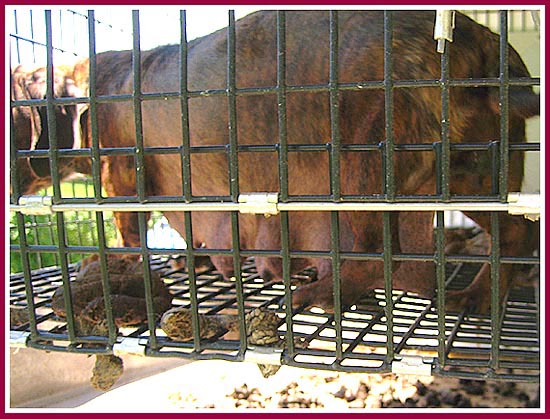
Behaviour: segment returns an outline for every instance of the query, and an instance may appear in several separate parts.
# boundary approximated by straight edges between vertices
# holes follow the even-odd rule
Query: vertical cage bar
[[[65,36],[64,38],[63,30],[64,26],[63,17],[63,10],[59,10],[59,17],[58,28],[59,28],[58,35],[58,44],[60,47],[61,52],[65,52],[66,46],[65,48],[64,42]]]
[[[509,61],[508,38],[508,18],[507,11],[500,11],[500,55],[499,78],[499,97],[500,119],[500,173],[499,192],[501,202],[507,202],[508,184],[509,152]]]
[[[386,336],[386,358],[387,362],[391,362],[394,357],[394,349],[393,342],[394,338],[393,327],[394,323],[393,318],[393,299],[392,268],[392,260],[393,254],[392,250],[391,221],[391,214],[387,211],[383,213],[383,253],[384,273],[385,295],[386,303],[385,307],[386,323],[387,327]]]
[[[188,77],[188,47],[186,29],[186,10],[180,10],[180,25],[181,29],[180,46],[180,98],[182,129],[182,146],[181,158],[183,195],[186,202],[191,202],[192,198],[191,175],[190,133],[189,128]]]
[[[282,203],[288,200],[288,152],[287,129],[286,94],[286,16],[284,11],[277,11],[277,91],[278,113],[279,145],[278,143],[279,171],[279,183],[280,199]]]
[[[339,100],[338,77],[338,11],[330,11],[329,18],[329,87],[330,109],[331,143],[331,152],[330,159],[331,171],[330,175],[331,179],[331,192],[332,198],[336,203],[341,199],[340,176],[340,167],[341,145],[339,122]]]
[[[277,11],[277,91],[278,113],[279,145],[278,144],[279,170],[279,181],[280,201],[287,202],[289,193],[288,188],[288,152],[287,129],[286,94],[286,13],[283,11]],[[281,227],[281,244],[282,270],[285,293],[284,299],[285,303],[286,338],[287,350],[288,356],[293,359],[295,352],[293,336],[293,320],[292,303],[291,282],[290,278],[291,272],[290,268],[291,264],[290,251],[289,228],[289,216],[288,212],[283,211],[280,213]]]
[[[384,94],[385,128],[385,142],[382,150],[384,179],[383,190],[386,196],[386,201],[393,201],[395,197],[394,160],[394,152],[393,85],[393,19],[391,11],[384,10]],[[393,306],[391,272],[392,255],[391,244],[391,230],[389,213],[383,213],[383,219],[384,277],[386,304],[385,309],[387,330],[386,333],[386,362],[391,363],[394,355],[393,340]]]
[[[10,108],[10,179],[11,190],[10,199],[10,204],[17,205],[19,196],[21,195],[19,184],[20,180],[20,175],[17,169],[17,146],[15,137],[14,116],[14,108]],[[11,100],[15,100],[17,98],[11,98]]]
[[[56,124],[55,106],[54,102],[54,80],[53,57],[52,25],[51,18],[51,10],[45,10],[46,42],[46,54],[47,58],[46,71],[47,78],[46,83],[47,115],[48,136],[49,144],[48,154],[53,190],[53,203],[59,203],[61,199],[60,179],[58,170],[58,146]]]
[[[144,150],[143,124],[142,113],[141,71],[140,29],[139,10],[132,10],[133,36],[132,62],[133,84],[133,91],[132,95],[133,99],[136,140],[135,158],[136,166],[136,184],[137,194],[140,202],[145,202],[145,173]]]
[[[395,198],[394,159],[394,143],[393,120],[393,86],[392,73],[393,65],[392,61],[393,57],[392,49],[393,31],[392,11],[384,10],[384,96],[385,118],[385,140],[383,152],[384,161],[383,165],[384,171],[384,191],[387,201],[393,201]]]
[[[53,244],[55,243],[53,222],[47,222],[47,224],[48,239],[46,244]],[[42,256],[41,252],[38,255],[39,266],[43,268]],[[59,265],[60,261],[59,260],[59,256],[60,255],[56,254],[54,255],[55,261],[55,265]],[[36,231],[37,243],[35,244],[39,244],[38,234]],[[33,222],[36,221],[36,216],[32,217]]]
[[[491,167],[491,195],[498,195],[499,185],[499,180],[500,166],[499,141],[492,141],[489,147],[489,153],[491,161],[492,166]]]
[[[80,217],[80,212],[75,212],[75,217],[76,231],[77,235],[78,245],[81,246],[83,245],[82,224]],[[73,187],[73,195],[71,196],[75,196],[74,189],[74,183],[72,183]]]
[[[508,38],[508,13],[505,9],[498,12],[500,17],[499,56],[499,98],[500,120],[500,154],[499,177],[499,194],[501,202],[507,202],[509,158],[509,61]],[[500,304],[500,234],[498,213],[491,212],[491,252],[490,256],[491,268],[491,324],[492,328],[490,368],[494,371],[499,368],[499,346],[501,333]]]
[[[108,269],[107,265],[106,248],[104,220],[103,212],[98,211],[95,216],[98,235],[98,244],[100,268],[102,280],[103,294],[105,305],[105,312],[108,328],[108,334],[109,344],[112,345],[116,342],[117,330],[114,319],[111,299],[111,295]]]
[[[202,350],[200,335],[200,329],[198,309],[198,294],[195,268],[195,256],[193,250],[192,218],[190,211],[184,212],[185,236],[187,245],[186,250],[186,262],[188,266],[189,290],[190,307],[192,316],[194,351],[199,354]]]
[[[293,335],[293,319],[292,302],[290,270],[291,263],[290,252],[289,227],[289,214],[285,211],[280,212],[281,222],[281,244],[282,266],[282,270],[284,286],[285,315],[286,327],[286,337],[285,337],[288,355],[292,360],[295,353],[295,349]]]
[[[186,27],[186,10],[180,10],[180,26],[181,30],[180,43],[180,100],[182,124],[182,138],[183,146],[181,155],[183,196],[186,202],[192,202],[191,171],[190,136],[189,125],[188,78],[188,49]],[[200,353],[202,348],[200,333],[198,294],[195,266],[195,257],[193,245],[192,218],[190,211],[184,212],[184,222],[186,246],[186,263],[188,272],[190,307],[192,318],[194,348],[195,352]]]
[[[491,327],[492,331],[491,336],[491,354],[489,367],[494,371],[499,368],[499,348],[501,332],[500,303],[501,305],[500,294],[500,241],[499,214],[496,212],[491,212],[491,251],[490,256],[491,278]]]
[[[236,299],[239,318],[239,323],[240,341],[238,358],[243,359],[247,346],[247,334],[245,320],[244,295],[241,267],[240,245],[239,226],[239,216],[238,212],[234,211],[231,214],[232,249],[234,267],[235,283]]]
[[[155,314],[155,310],[153,298],[151,269],[150,260],[150,253],[147,247],[147,214],[139,211],[138,216],[139,232],[141,247],[144,286],[147,315],[147,320],[150,333],[149,340],[151,349],[156,350],[158,346],[156,331],[156,327],[157,319]]]
[[[33,63],[36,62],[36,48],[35,50],[36,45],[34,41],[35,37],[34,36],[33,14],[32,10],[29,11],[30,28],[31,34],[31,40],[32,38],[33,42],[31,42],[32,47]]]
[[[37,328],[35,307],[31,268],[30,265],[27,238],[25,231],[25,218],[21,212],[16,213],[17,221],[18,237],[19,241],[22,267],[26,301],[29,314],[29,325],[31,337],[31,340],[37,340],[39,335]],[[70,338],[74,340],[74,331]]]
[[[439,140],[439,142],[433,142],[433,148],[435,155],[435,172],[436,190],[436,194],[441,195],[442,193],[442,171],[443,167],[442,162],[442,144]]]
[[[58,170],[58,147],[54,98],[54,79],[53,56],[52,27],[51,14],[51,10],[46,10],[45,13],[47,73],[46,88],[47,110],[47,119],[49,142],[49,148],[48,152],[53,188],[53,202],[57,203],[61,201],[60,179]],[[76,339],[75,332],[74,315],[70,290],[65,231],[64,213],[58,213],[56,216],[59,262],[61,270],[64,292],[69,338],[73,343]]]
[[[237,202],[239,193],[238,160],[238,152],[236,97],[236,45],[235,22],[234,10],[229,10],[229,20],[227,34],[227,91],[229,111],[229,151],[230,193],[233,202]],[[231,217],[232,251],[233,255],[237,305],[239,316],[240,334],[239,357],[242,358],[247,347],[245,317],[243,289],[241,267],[239,225],[239,216],[238,212],[232,211]]]
[[[19,37],[16,37],[15,40],[17,59],[18,64],[19,63],[21,62],[20,45],[20,41]],[[14,10],[14,23],[15,35],[19,35],[18,21],[17,14],[17,10]]]
[[[445,258],[444,217],[444,211],[436,211],[436,218],[435,241],[436,254],[435,255],[437,302],[437,315],[438,337],[438,363],[440,367],[444,367],[446,363],[446,346],[445,323],[445,318],[446,314],[445,307],[445,268],[446,262]]]
[[[48,227],[48,229],[50,241],[46,244],[50,244],[53,243],[53,228],[50,222]],[[43,267],[43,263],[42,254],[40,251],[37,255],[38,262],[38,266]],[[31,223],[35,223],[37,224],[36,216],[31,216]],[[35,236],[37,240],[38,243],[39,240],[39,236],[38,231],[35,231]],[[56,264],[58,264],[57,255],[55,255],[56,257]],[[39,229],[34,229],[37,230]]]
[[[227,31],[227,93],[228,103],[229,157],[229,176],[230,194],[233,202],[238,202],[239,188],[238,163],[238,154],[236,101],[236,46],[235,23],[234,10],[229,10],[229,23]]]
[[[97,111],[97,88],[96,84],[97,72],[96,45],[95,22],[95,10],[88,10],[89,54],[89,78],[88,82],[89,88],[89,104],[88,113],[90,122],[91,148],[92,178],[94,189],[94,199],[99,203],[103,201],[101,186],[101,163],[99,150],[100,146],[99,141]]]
[[[441,197],[443,201],[450,201],[450,189],[449,185],[450,181],[450,138],[449,131],[450,127],[449,122],[449,74],[449,51],[452,46],[448,42],[441,56],[441,76],[440,80],[441,96],[441,145],[440,162],[441,166],[440,173],[441,178],[439,184],[441,187]]]
[[[72,302],[72,296],[70,290],[67,255],[67,251],[65,229],[64,213],[60,212],[55,215],[57,226],[57,232],[59,259],[59,264],[61,269],[64,295],[64,300],[66,311],[66,319],[68,327],[70,341],[74,342],[75,338],[75,331],[74,314]]]
[[[341,291],[341,253],[339,236],[340,238],[339,213],[336,211],[331,211],[331,254],[332,264],[333,286],[334,316],[336,340],[336,349],[335,353],[336,359],[336,363],[340,363],[343,358],[343,350],[342,345],[343,341],[342,334],[342,314]]]
[[[338,11],[329,11],[329,94],[330,110],[331,144],[330,166],[331,188],[332,199],[336,202],[340,200],[341,193],[340,188],[340,156],[341,152],[340,147],[339,114],[338,67]],[[336,363],[340,363],[343,358],[342,318],[341,285],[341,261],[339,213],[334,210],[331,214],[331,246],[333,285],[334,312],[334,316],[336,339]]]
[[[133,37],[132,62],[133,84],[133,95],[134,115],[136,134],[136,150],[135,148],[137,193],[139,199],[142,203],[146,199],[145,180],[144,143],[142,112],[141,69],[140,32],[140,18],[138,10],[132,10]],[[152,293],[149,254],[147,247],[147,218],[145,213],[139,211],[138,218],[139,232],[143,267],[145,294],[148,324],[150,332],[150,345],[154,350],[157,346],[157,340],[155,332],[156,326],[156,320],[154,312]]]

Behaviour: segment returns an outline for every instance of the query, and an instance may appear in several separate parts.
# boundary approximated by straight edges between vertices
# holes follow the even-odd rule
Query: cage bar
[[[441,132],[440,164],[441,164],[439,175],[440,177],[438,185],[441,187],[440,193],[444,202],[448,202],[450,199],[450,191],[449,187],[450,179],[450,148],[449,125],[449,87],[448,83],[449,75],[449,52],[451,45],[441,53]]]
[[[229,110],[228,119],[229,123],[228,127],[229,137],[229,181],[231,198],[233,202],[238,202],[239,196],[239,185],[238,152],[237,147],[238,143],[237,132],[237,111],[235,90],[236,88],[236,43],[235,20],[234,10],[229,10],[228,15],[227,40],[227,90]],[[240,342],[238,358],[243,359],[247,346],[244,303],[241,267],[241,258],[240,253],[241,249],[239,231],[239,218],[237,212],[231,211],[231,229],[233,261],[236,291],[237,308],[239,316],[239,326]]]
[[[508,152],[540,152],[540,144],[509,144],[507,128],[510,86],[537,86],[541,78],[511,78],[508,73],[507,12],[498,11],[501,29],[499,77],[483,79],[450,79],[448,51],[441,56],[441,78],[432,80],[394,80],[392,73],[392,12],[384,12],[384,80],[341,83],[338,76],[338,12],[329,13],[329,77],[327,83],[308,85],[287,84],[286,27],[285,11],[277,11],[277,62],[275,86],[237,87],[235,16],[230,10],[227,32],[227,82],[225,88],[189,91],[187,70],[188,48],[185,11],[180,12],[181,29],[178,91],[145,93],[141,91],[139,12],[133,11],[133,32],[132,67],[134,71],[133,94],[96,96],[95,12],[88,11],[90,70],[89,97],[80,98],[55,98],[53,92],[53,51],[51,13],[48,36],[44,45],[48,53],[48,91],[45,99],[11,101],[11,106],[47,107],[50,150],[16,150],[11,117],[12,192],[10,210],[16,213],[18,244],[11,244],[10,251],[20,253],[23,273],[10,275],[10,304],[29,311],[28,323],[12,327],[29,335],[26,346],[48,350],[95,354],[113,353],[117,339],[147,343],[146,356],[244,361],[247,348],[245,313],[258,307],[274,310],[280,318],[278,333],[287,343],[280,356],[281,364],[329,370],[384,373],[392,371],[395,362],[409,356],[435,360],[430,367],[434,375],[497,380],[538,381],[540,372],[537,293],[529,287],[515,286],[500,309],[500,268],[506,264],[540,265],[539,257],[513,257],[500,255],[498,230],[500,213],[517,211],[520,206],[507,191]],[[42,227],[36,217],[26,224],[23,214],[32,210],[18,203],[17,158],[47,158],[55,175],[60,158],[91,157],[94,197],[61,198],[59,179],[54,179],[54,199],[51,209],[56,217],[57,232],[50,242],[29,241],[25,235]],[[280,220],[281,249],[240,249],[239,222],[239,153],[276,153],[279,175],[279,202],[275,203]],[[449,92],[452,87],[499,87],[501,141],[454,145],[449,137]],[[393,140],[393,92],[397,89],[410,89],[435,86],[441,90],[441,139],[423,144],[395,144]],[[73,255],[99,253],[109,336],[80,336],[75,329],[70,289],[78,267],[68,261]],[[107,256],[134,254],[143,258],[147,323],[116,332],[108,281]],[[376,91],[384,94],[385,138],[376,144],[341,144],[338,102],[343,92]],[[329,99],[331,138],[330,144],[287,144],[287,93],[325,93]],[[490,255],[446,255],[443,210],[490,211],[493,227]],[[240,145],[237,136],[237,97],[275,95],[278,109],[278,144]],[[332,260],[334,314],[292,307],[292,293],[296,286],[315,275],[310,270],[291,276],[291,260],[306,257]],[[229,144],[191,147],[189,127],[189,99],[212,96],[227,101]],[[449,189],[451,151],[486,152],[494,170],[490,196],[454,196]],[[437,157],[438,180],[435,195],[396,195],[393,161],[401,152],[431,152]],[[382,193],[356,196],[341,194],[341,152],[381,152],[384,165]],[[329,155],[330,194],[311,196],[290,196],[288,189],[288,153],[317,152]],[[433,254],[402,254],[394,250],[391,231],[399,211],[436,211],[435,246]],[[341,251],[339,217],[341,211],[381,211],[383,220],[383,252],[377,253]],[[151,272],[158,271],[174,296],[173,306],[191,309],[194,340],[187,342],[173,342],[161,333],[154,317]],[[174,106],[180,106],[183,131],[180,146],[146,147],[143,139],[142,102],[160,100],[173,101]],[[136,147],[99,148],[97,105],[127,102],[135,107]],[[289,216],[292,211],[329,211],[332,243],[327,251],[290,250]],[[58,149],[55,136],[55,106],[89,104],[93,147],[79,150]],[[352,308],[341,306],[341,267],[349,261],[370,261],[384,265],[384,287],[373,291]],[[217,153],[228,156],[229,195],[218,196],[193,196],[191,184],[191,155]],[[456,313],[445,308],[445,290],[466,288],[483,263],[489,266],[493,292],[490,316],[464,311]],[[438,295],[430,301],[392,288],[392,262],[411,261],[435,263]],[[145,156],[172,155],[181,158],[182,196],[148,196],[145,187]],[[182,211],[187,249],[149,249],[146,241],[147,213],[153,211]],[[138,197],[101,197],[100,158],[135,157]],[[193,248],[192,212],[196,211],[226,211],[231,224],[232,243],[230,249]],[[106,240],[104,211],[137,212],[141,244],[140,248],[108,248]],[[98,245],[66,243],[66,211],[94,211]],[[240,330],[238,337],[221,335],[211,340],[200,339],[199,315],[225,312],[238,313]],[[221,274],[212,269],[202,273],[195,270],[195,259],[207,256],[232,256],[236,280],[224,281]],[[283,283],[266,280],[255,270],[254,257],[276,257],[282,261]],[[56,317],[51,309],[51,295],[60,286],[64,288],[68,313],[66,321]],[[29,258],[50,253],[58,254],[59,268],[32,271]],[[168,261],[184,252],[187,268],[171,268]],[[309,347],[296,347],[293,337],[303,338]],[[517,25],[516,15],[511,14],[510,31]],[[25,39],[14,36],[16,46]]]
[[[47,57],[46,64],[46,98],[47,116],[48,138],[49,143],[48,154],[49,164],[53,187],[53,202],[61,202],[60,181],[58,167],[58,149],[55,108],[53,101],[54,93],[54,80],[53,57],[52,34],[51,11],[45,11],[46,38],[46,53]]]
[[[500,43],[500,51],[499,60],[500,64],[499,71],[499,98],[500,120],[500,156],[499,189],[501,201],[505,201],[508,188],[509,152],[509,64],[508,41],[508,16],[507,11],[500,11],[500,31],[499,35]]]
[[[133,37],[132,62],[133,86],[132,95],[134,110],[134,118],[136,138],[136,146],[134,150],[136,178],[136,191],[140,202],[144,202],[146,193],[145,184],[145,165],[143,149],[144,149],[143,126],[143,120],[141,102],[142,104],[141,71],[140,25],[139,11],[135,9],[132,13]]]
[[[90,119],[91,141],[91,149],[92,177],[94,188],[94,194],[95,202],[102,203],[101,182],[101,167],[100,156],[99,131],[97,115],[97,89],[96,84],[97,70],[96,47],[95,22],[95,12],[89,9],[88,14],[89,52],[89,77],[88,81],[89,91],[89,106],[88,110]]]
[[[394,201],[395,197],[394,160],[393,156],[394,148],[393,121],[393,78],[392,74],[393,68],[393,53],[392,55],[393,27],[392,12],[385,9],[384,14],[384,79],[383,83],[384,89],[385,129],[385,139],[383,151],[383,163],[384,179],[383,190],[386,195],[386,199],[390,202]]]
[[[180,41],[180,101],[182,120],[182,146],[180,151],[181,155],[182,179],[183,196],[185,197],[185,202],[192,202],[191,177],[191,149],[189,125],[188,80],[188,49],[186,23],[186,13],[183,9],[180,13],[181,36]]]

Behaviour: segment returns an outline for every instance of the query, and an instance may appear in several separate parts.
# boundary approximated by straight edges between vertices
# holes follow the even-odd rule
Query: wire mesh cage
[[[498,33],[484,52],[496,65],[485,73],[465,68],[468,77],[455,75],[453,48],[461,44],[463,25],[475,25],[461,15],[420,14],[428,24],[419,44],[430,42],[435,53],[434,26],[451,33],[438,38],[443,49],[436,53],[437,77],[396,77],[395,69],[402,68],[400,49],[401,31],[411,30],[406,12],[267,12],[238,22],[230,11],[228,28],[201,39],[186,40],[187,13],[179,12],[180,45],[141,52],[139,11],[131,13],[130,52],[97,52],[96,38],[101,31],[118,30],[95,17],[95,12],[57,11],[25,15],[16,8],[11,39],[12,62],[23,62],[23,50],[31,48],[35,67],[45,66],[43,73],[25,73],[25,89],[38,80],[43,86],[40,96],[18,96],[13,93],[17,72],[12,71],[10,305],[11,344],[39,349],[83,353],[112,357],[125,353],[153,356],[257,362],[266,376],[282,365],[355,372],[425,374],[480,379],[540,381],[540,318],[538,224],[522,217],[538,218],[537,195],[510,194],[522,186],[523,154],[540,161],[538,137],[524,139],[525,122],[531,111],[515,111],[517,90],[529,99],[541,80],[529,74],[515,51],[508,49],[508,32],[538,33],[537,11],[466,11],[468,15]],[[378,79],[344,72],[342,65],[360,52],[359,46],[337,53],[348,41],[346,25],[363,14],[377,28]],[[295,57],[320,52],[295,50],[296,19],[321,19],[324,32],[323,80],[297,76]],[[408,94],[437,98],[436,138],[403,139],[403,104],[414,106]],[[481,108],[453,108],[472,96],[460,96],[459,90],[481,89],[487,100],[482,106],[496,110],[482,132],[460,131],[470,141],[457,139],[455,123],[462,111],[474,115]],[[379,113],[364,122],[382,129],[350,141],[347,101],[362,95],[380,100]],[[248,84],[242,54],[259,55],[261,40],[273,54],[254,71],[271,75]],[[71,54],[71,36],[62,24],[66,12],[74,22],[74,50],[86,53],[59,78],[56,54]],[[487,280],[474,299],[487,305],[481,311],[467,299],[461,308],[447,304],[451,297],[475,286],[482,276]],[[298,106],[312,104],[325,118],[320,127],[292,119]],[[157,85],[151,68],[170,56],[175,85]],[[113,143],[106,124],[127,123],[134,138],[129,142]],[[409,165],[426,165],[422,187],[409,188],[406,175]],[[65,145],[62,117],[75,114],[82,125]],[[346,281],[359,271],[364,276],[376,273],[380,279],[364,289]],[[174,108],[178,116],[177,143],[162,139]],[[301,185],[312,181],[298,169],[306,161],[316,161],[313,193]],[[69,79],[80,89],[76,95],[59,94],[57,83]],[[450,210],[465,212],[480,225],[444,218]],[[263,19],[270,22],[253,42],[246,35],[246,26],[262,25]],[[222,84],[202,85],[196,76],[211,70]],[[221,58],[208,70],[201,70],[202,57],[215,51]],[[30,116],[31,145],[20,124],[23,107]],[[221,125],[223,142],[200,140]],[[225,115],[217,121],[218,108],[200,108],[199,103],[220,103]],[[244,170],[260,165],[260,173],[275,173],[274,181]],[[367,173],[373,177],[356,188],[350,179]],[[33,29],[38,19],[45,23],[43,42]],[[128,79],[111,80],[103,75],[127,71]],[[356,156],[372,163],[375,172],[365,172]],[[308,142],[299,138],[315,133],[327,136]],[[295,238],[295,230],[307,232],[301,245]],[[154,158],[172,169],[159,173]],[[218,172],[225,173],[220,187],[213,187]],[[49,184],[54,186],[37,196],[28,195]],[[318,294],[329,294],[328,304],[319,304]],[[373,243],[362,244],[368,227]],[[89,177],[73,178],[74,169],[80,171]],[[158,130],[161,142],[150,142]],[[168,223],[187,238],[184,242]],[[471,26],[488,38],[486,30]],[[87,77],[78,78],[77,66]],[[79,136],[85,143],[74,148]]]

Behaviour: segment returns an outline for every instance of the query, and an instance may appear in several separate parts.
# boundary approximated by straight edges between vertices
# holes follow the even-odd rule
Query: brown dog
[[[24,106],[14,108],[12,113],[16,148],[20,150],[45,150],[49,148],[49,137],[47,121],[46,107],[33,107]],[[80,117],[87,107],[79,104],[56,106],[55,111],[56,130],[58,141],[58,147],[62,149],[73,148],[80,148],[83,144],[81,129]],[[20,100],[42,99],[46,97],[46,68],[41,68],[29,72],[19,65],[11,74],[11,100]],[[16,163],[19,189],[21,194],[29,194],[51,185],[50,170],[48,160],[41,158],[19,159]],[[57,67],[54,73],[54,96],[59,97],[82,97],[84,94],[74,81],[76,75],[80,86],[83,74],[73,67]],[[61,158],[59,162],[59,172],[62,179],[77,173],[91,173],[89,162],[85,159],[73,159]]]
[[[383,13],[378,11],[339,12],[338,82],[345,84],[384,79]],[[329,78],[329,12],[287,12],[286,17],[286,84],[291,85],[327,85]],[[441,77],[440,60],[433,38],[434,12],[399,11],[393,12],[393,80],[433,80]],[[236,88],[268,87],[277,85],[276,12],[257,12],[236,23]],[[451,87],[450,92],[450,138],[453,143],[481,143],[500,139],[498,87]],[[440,142],[441,94],[440,87],[394,88],[394,110],[393,133],[396,145]],[[450,46],[450,78],[497,78],[499,71],[499,37],[463,15],[457,14],[454,41]],[[380,88],[339,92],[338,111],[341,142],[345,145],[376,144],[385,140],[384,92]],[[288,144],[322,145],[331,142],[329,96],[326,91],[287,92],[286,104]],[[236,98],[236,132],[239,145],[271,145],[279,143],[277,94],[241,95]],[[188,90],[226,89],[227,67],[227,38],[224,30],[188,43]],[[188,100],[191,146],[228,145],[228,98],[205,95]],[[383,194],[382,154],[376,151],[342,151],[340,158],[342,195]],[[328,152],[288,152],[288,186],[290,195],[327,195],[331,193]],[[179,100],[147,100],[142,103],[144,141],[147,147],[178,146],[182,145],[182,119]],[[341,252],[378,253],[383,251],[382,213],[357,211],[339,213],[340,245]],[[433,152],[395,152],[394,164],[396,193],[406,195],[436,194],[435,156]],[[451,153],[451,194],[490,195],[492,164],[486,152]],[[142,89],[144,93],[177,92],[180,85],[178,46],[166,46],[142,53]],[[101,147],[131,147],[137,145],[133,102],[99,103],[97,117]],[[401,213],[391,218],[393,251],[433,254],[433,213]],[[239,152],[238,192],[279,192],[278,156],[276,152]],[[290,250],[325,251],[331,250],[330,216],[329,212],[289,212]],[[191,159],[191,187],[194,196],[229,195],[228,155],[221,153],[193,153]],[[99,95],[132,94],[132,55],[130,51],[98,53],[96,84]],[[304,257],[292,259],[292,273],[311,265],[317,268],[318,280],[294,291],[294,306],[315,305],[330,309],[333,305],[332,264],[329,258]],[[352,304],[374,287],[384,287],[382,262],[343,259],[340,267],[343,305]],[[161,154],[145,156],[146,193],[155,196],[182,196],[181,161],[178,155]],[[230,250],[232,243],[229,212],[193,212],[192,246]],[[280,216],[239,215],[241,249],[281,249]],[[103,161],[103,184],[111,196],[136,196],[136,171],[134,156],[110,156]],[[501,255],[531,255],[537,244],[529,223],[522,218],[500,215]],[[435,288],[433,262],[404,262],[394,265],[394,287],[431,297]],[[539,113],[539,99],[529,87],[510,87],[510,142],[524,142],[525,119]],[[486,266],[466,290],[449,295],[456,306],[475,306],[484,311],[489,307],[491,282]],[[140,246],[136,213],[116,213],[116,222],[126,246]],[[282,278],[280,258],[256,257],[257,270],[266,278]],[[523,157],[517,153],[510,159],[509,190],[519,191],[523,174]],[[516,51],[510,46],[510,78],[530,76]],[[233,275],[233,257],[214,255],[212,261],[225,278]],[[500,267],[501,292],[503,296],[514,270],[510,264]],[[165,213],[172,227],[184,235],[183,213]],[[467,214],[490,231],[489,216],[484,213]],[[27,192],[32,189],[22,181],[21,190]],[[41,180],[48,173],[35,171]],[[84,146],[90,147],[90,138],[86,135]]]

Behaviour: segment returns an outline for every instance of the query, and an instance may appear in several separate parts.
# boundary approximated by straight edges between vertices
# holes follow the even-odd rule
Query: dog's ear
[[[527,119],[540,114],[540,96],[534,92],[532,86],[510,86],[508,94],[509,100],[509,111],[511,116],[523,119]],[[509,45],[508,50],[508,58],[509,66],[508,70],[510,79],[523,78],[531,77],[529,72],[525,64],[515,49]],[[499,50],[496,37],[493,37],[493,44],[489,43],[484,45],[486,56],[493,58],[485,61],[485,77],[499,77],[499,69],[495,63],[499,63],[500,58],[499,54]],[[496,114],[500,114],[500,95],[498,86],[489,88],[489,103],[492,111]],[[486,49],[492,46],[490,50]]]
[[[86,109],[86,105],[78,104],[69,104],[55,107],[55,118],[57,145],[58,149],[77,148],[82,148],[82,135],[80,122],[81,116]],[[82,97],[82,94],[71,78],[60,74],[56,74],[54,80],[54,95],[57,97]],[[42,106],[38,108],[40,131],[38,138],[33,148],[37,150],[45,150],[50,148],[49,134],[47,112],[46,106]],[[45,97],[45,71],[40,71],[33,74],[33,80],[28,89],[33,98]],[[30,163],[31,167],[37,176],[42,177],[50,176],[50,169],[49,160],[45,158],[31,158]]]
[[[532,89],[527,87],[517,87],[513,86],[509,88],[509,110],[511,115],[524,119],[527,119],[540,114],[540,98],[539,94],[534,93]],[[492,111],[498,115],[500,112],[500,97],[498,89],[491,89],[489,101]]]
[[[16,142],[15,147],[20,150],[29,150],[36,143],[37,133],[35,128],[33,122],[38,120],[38,114],[37,109],[26,106],[12,108],[12,112],[14,127],[14,131]],[[24,70],[23,66],[20,65],[11,72],[11,100],[17,101],[31,99],[27,88],[27,84],[28,73]]]

